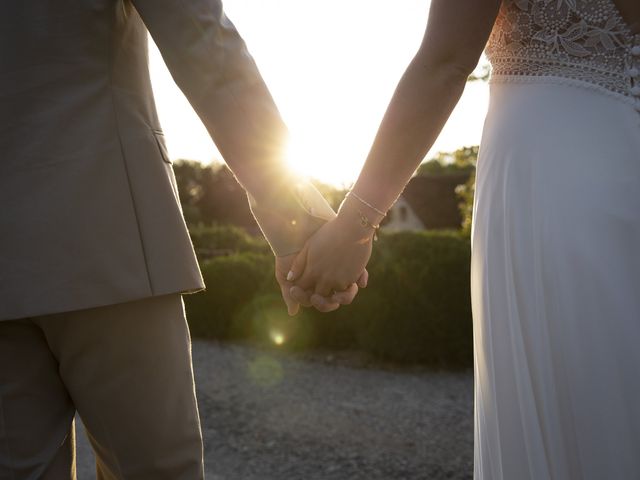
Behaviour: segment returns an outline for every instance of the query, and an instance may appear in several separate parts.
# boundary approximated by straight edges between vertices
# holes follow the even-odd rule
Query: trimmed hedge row
[[[195,250],[201,260],[220,255],[225,255],[233,253],[261,253],[265,254],[271,252],[267,243],[262,237],[255,237],[247,233],[243,228],[232,225],[210,225],[201,224],[189,226],[189,232]]]
[[[369,266],[370,280],[368,288],[362,290],[353,304],[324,315],[308,308],[296,317],[288,317],[274,278],[273,259],[270,254],[250,252],[214,258],[201,264],[208,291],[184,297],[193,336],[231,340],[244,339],[292,350],[315,348],[360,349],[387,360],[424,364],[436,367],[469,367],[472,362],[472,331],[469,286],[470,245],[468,237],[457,232],[429,231],[420,233],[408,232],[383,235],[377,243]]]

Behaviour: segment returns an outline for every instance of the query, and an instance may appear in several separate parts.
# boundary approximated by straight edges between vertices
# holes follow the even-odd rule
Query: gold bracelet
[[[380,228],[380,224],[374,225],[362,211],[358,210],[357,209],[358,214],[360,217],[360,224],[364,227],[369,227],[373,229],[374,231],[374,235],[373,237],[374,241],[378,241],[378,232]]]
[[[363,204],[367,206],[376,212],[384,217],[386,217],[386,213],[382,211],[363,199],[359,196],[352,190],[350,190],[347,195],[351,195]]]

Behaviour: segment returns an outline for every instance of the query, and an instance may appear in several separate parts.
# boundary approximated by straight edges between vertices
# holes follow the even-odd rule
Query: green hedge
[[[194,336],[224,339],[245,339],[272,345],[282,343],[278,348],[297,350],[312,348],[357,349],[369,352],[381,358],[399,362],[420,363],[436,367],[468,367],[472,361],[472,335],[469,284],[470,245],[468,237],[456,232],[430,231],[417,233],[409,232],[383,235],[377,243],[369,266],[370,280],[368,288],[362,290],[354,303],[329,314],[323,314],[307,308],[296,317],[288,317],[273,276],[273,259],[270,254],[250,252],[215,258],[201,264],[207,288],[206,292],[185,297],[189,322]]]
[[[191,331],[194,336],[224,339],[233,339],[235,332],[234,323],[241,309],[252,302],[264,288],[267,279],[273,271],[271,259],[266,254],[245,253],[217,257],[202,263],[201,269],[207,288],[204,292],[185,296],[185,305]]]
[[[470,247],[468,238],[455,233],[436,232],[432,233],[404,233],[387,236],[381,243],[370,264],[371,286],[363,291],[354,313],[354,329],[359,347],[383,357],[398,361],[417,362],[438,366],[461,366],[470,365],[472,360],[472,331],[469,286]]]
[[[263,238],[250,235],[243,228],[232,225],[212,225],[201,224],[189,227],[190,236],[196,252],[201,261],[217,256],[238,253],[269,253],[270,251],[268,244]]]

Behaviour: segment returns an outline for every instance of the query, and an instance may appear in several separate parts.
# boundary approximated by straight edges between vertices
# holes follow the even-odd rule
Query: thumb
[[[287,308],[288,313],[290,316],[294,316],[299,312],[300,304],[296,300],[292,298],[287,288],[289,287],[281,286],[281,293],[284,301]]]
[[[297,255],[293,261],[287,274],[286,280],[289,282],[293,282],[301,276],[304,271],[306,266],[308,247],[308,243],[305,243],[303,248]]]

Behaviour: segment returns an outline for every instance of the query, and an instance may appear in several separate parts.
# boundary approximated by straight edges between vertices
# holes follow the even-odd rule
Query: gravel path
[[[471,479],[473,450],[473,373],[439,373],[415,370],[360,368],[357,357],[339,357],[320,355],[301,357],[265,351],[250,347],[195,340],[193,347],[194,365],[205,444],[205,461],[208,480],[356,480]],[[78,480],[95,479],[92,455],[82,431],[78,428]]]

